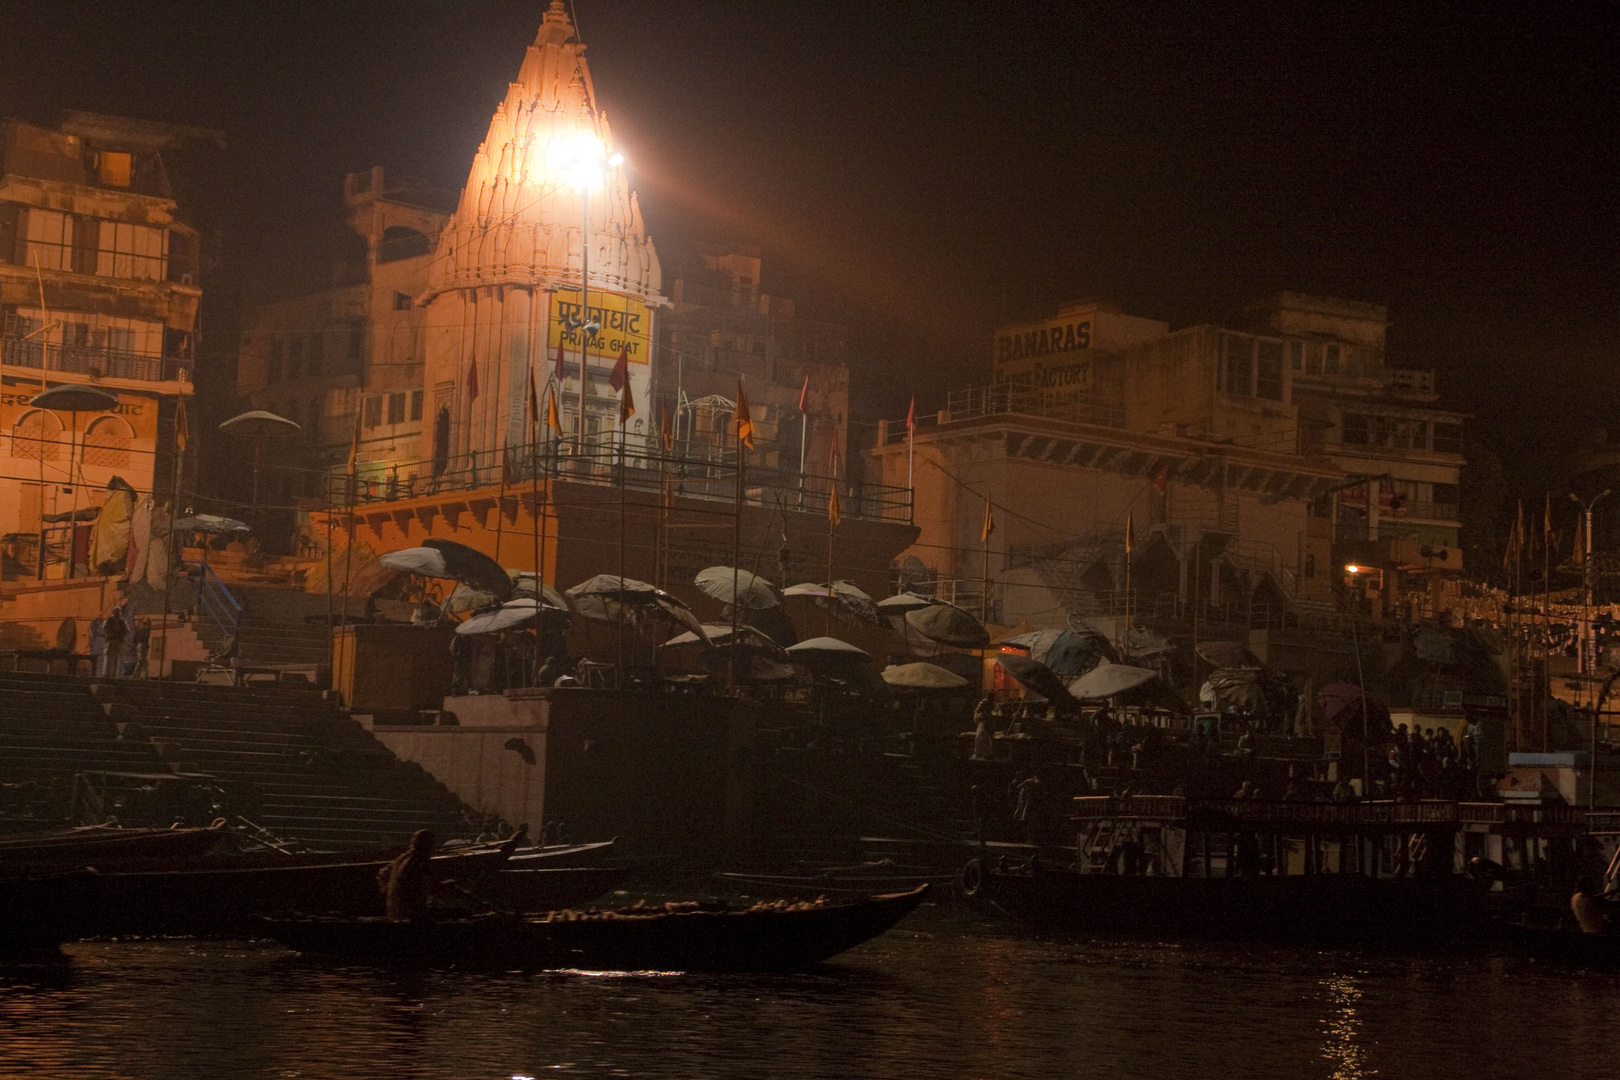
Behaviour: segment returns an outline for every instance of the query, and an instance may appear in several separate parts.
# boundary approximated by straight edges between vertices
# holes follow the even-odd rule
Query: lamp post
[[[1586,501],[1571,493],[1568,498],[1582,508],[1584,515],[1584,546],[1582,563],[1583,579],[1583,604],[1580,624],[1579,673],[1584,675],[1589,673],[1594,665],[1592,656],[1591,609],[1593,601],[1592,564],[1592,536],[1593,512],[1596,505],[1611,493],[1610,489],[1605,489]]]
[[[589,341],[592,334],[600,329],[600,324],[591,321],[588,304],[590,223],[589,214],[590,189],[604,185],[606,169],[618,167],[624,160],[620,153],[607,154],[599,138],[591,131],[582,128],[567,136],[555,138],[546,146],[546,163],[550,169],[561,176],[566,183],[580,192],[582,209],[581,252],[581,313],[573,323],[581,334],[578,415],[575,445],[577,455],[583,453],[586,416],[586,385]]]

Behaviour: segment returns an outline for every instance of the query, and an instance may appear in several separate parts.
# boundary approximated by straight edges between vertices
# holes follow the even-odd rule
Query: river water
[[[0,968],[0,1076],[366,1080],[504,1080],[516,1077],[831,1078],[1003,1077],[1198,1078],[1490,1078],[1521,1074],[1579,1080],[1620,1075],[1620,974],[1557,970],[1504,955],[1387,954],[1248,945],[1100,940],[1044,936],[946,904],[926,906],[892,932],[809,974],[779,977],[563,974],[526,975],[404,974],[306,960],[272,944],[174,941],[70,944],[64,966]]]

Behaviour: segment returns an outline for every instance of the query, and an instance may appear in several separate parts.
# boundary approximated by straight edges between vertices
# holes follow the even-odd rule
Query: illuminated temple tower
[[[636,414],[626,427],[631,446],[650,429],[652,308],[662,304],[659,261],[594,92],[584,52],[561,0],[554,0],[476,155],[456,212],[440,234],[426,294],[425,388],[422,443],[440,471],[450,459],[524,444],[527,371],[534,364],[543,404],[561,346],[565,375],[558,391],[566,443],[577,441],[582,410],[585,443],[604,447],[616,439],[620,395],[608,383],[620,355],[626,356]],[[580,311],[582,263],[588,263],[588,333],[583,411],[580,406]]]

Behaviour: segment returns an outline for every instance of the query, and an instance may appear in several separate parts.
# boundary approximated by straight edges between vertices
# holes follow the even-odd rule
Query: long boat
[[[540,918],[485,917],[476,919],[405,922],[376,919],[299,918],[265,920],[266,932],[299,952],[330,955],[371,963],[457,967],[472,970],[578,970],[683,972],[786,972],[806,969],[886,932],[919,905],[930,888],[925,884],[907,892],[876,896],[846,903],[798,902],[761,903],[745,909],[690,903],[595,912],[556,911]]]
[[[1462,873],[1468,841],[1492,830],[1568,839],[1580,828],[1568,807],[1536,807],[1537,821],[1515,819],[1516,807],[1446,802],[1342,804],[1240,800],[1191,800],[1171,795],[1075,798],[1078,838],[1073,865],[1053,866],[1036,859],[980,858],[964,866],[961,889],[970,900],[1026,921],[1086,932],[1382,942],[1432,942],[1485,931],[1491,914],[1492,879]]]
[[[159,829],[131,828],[103,825],[14,836],[0,836],[0,872],[12,873],[89,866],[102,868],[140,864],[154,860],[175,860],[201,857],[216,846],[226,832],[223,822],[208,827]]]
[[[1510,920],[1502,926],[1507,941],[1520,951],[1537,959],[1565,966],[1613,968],[1620,967],[1620,934],[1587,934],[1572,928],[1536,926]]]

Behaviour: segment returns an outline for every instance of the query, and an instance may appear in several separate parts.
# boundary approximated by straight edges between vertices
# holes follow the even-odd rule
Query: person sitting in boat
[[[1571,909],[1581,931],[1587,934],[1607,935],[1615,932],[1614,901],[1605,893],[1600,891],[1594,879],[1588,875],[1578,879],[1571,901]]]
[[[426,917],[433,888],[433,881],[430,862],[435,844],[435,836],[430,830],[422,829],[413,834],[409,850],[392,861],[379,875],[379,884],[386,896],[386,911],[388,918],[399,921],[416,921]]]

